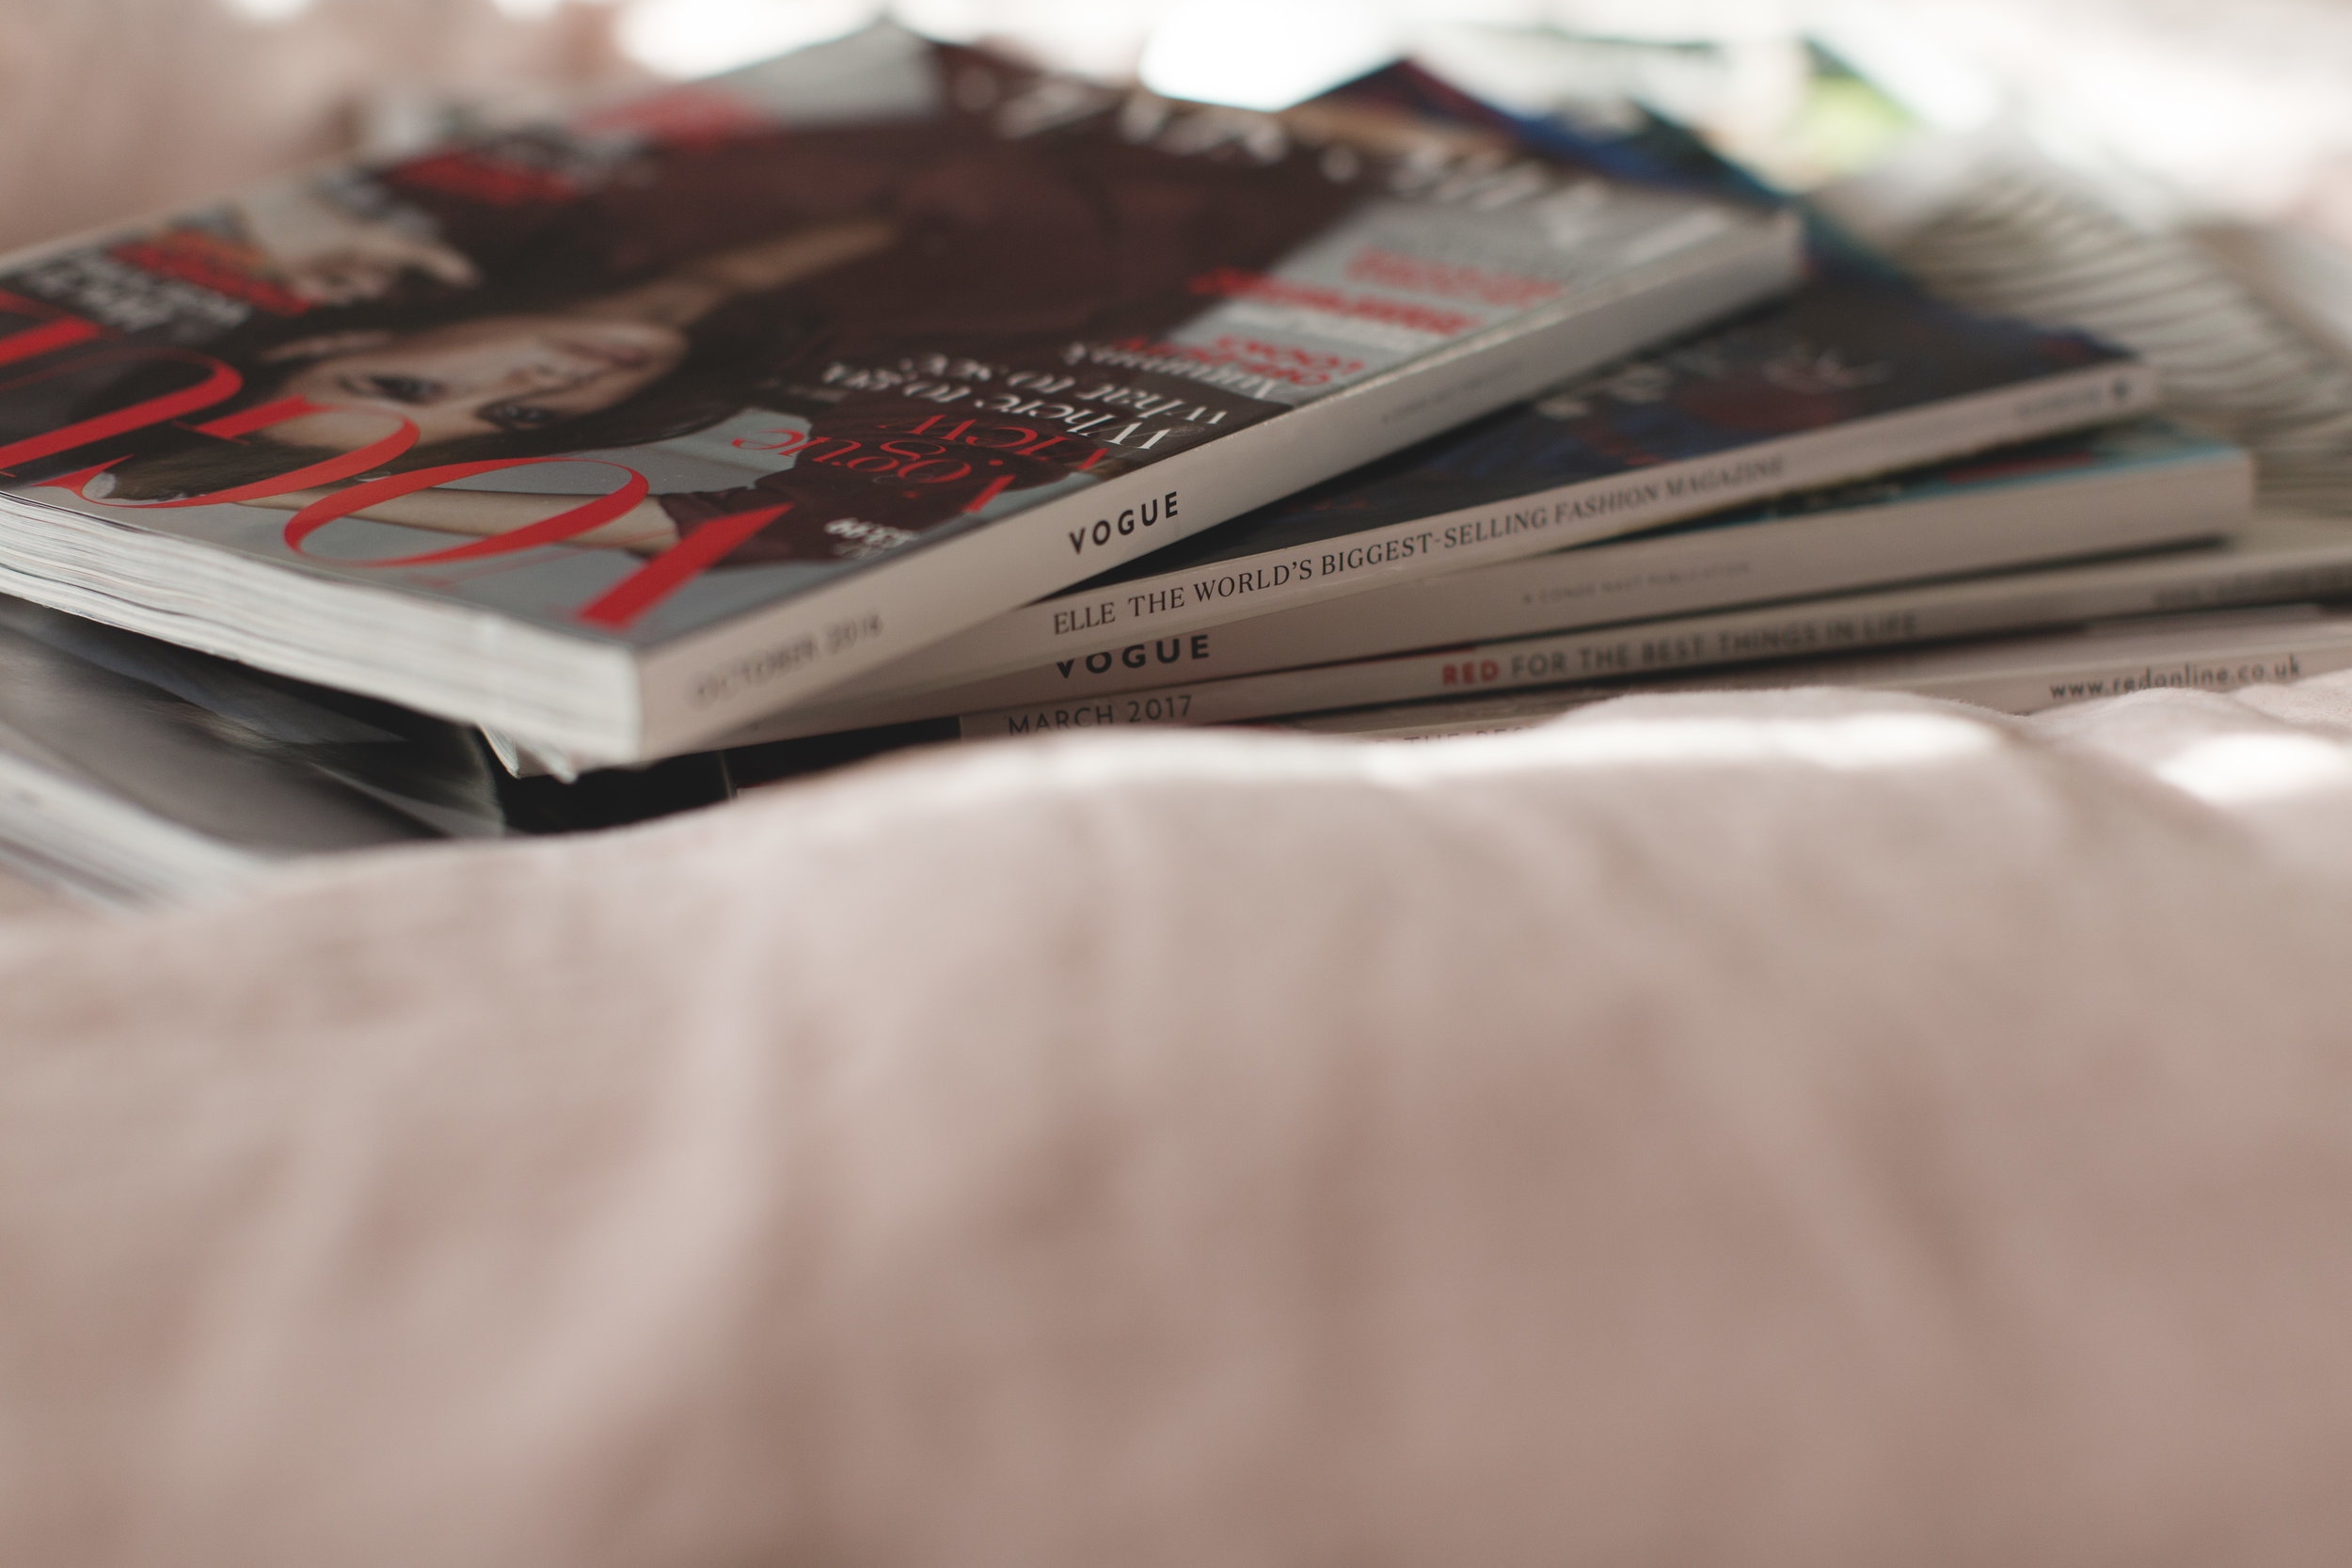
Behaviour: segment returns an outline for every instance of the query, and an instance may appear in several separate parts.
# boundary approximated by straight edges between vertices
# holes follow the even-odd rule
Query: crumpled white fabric
[[[55,1565],[1111,1564],[2265,1564],[2343,1562],[2352,1544],[2352,677],[2228,697],[2156,692],[2021,721],[1902,696],[1821,691],[1621,700],[1519,736],[1387,746],[1231,733],[1144,734],[948,750],[877,764],[664,825],[574,841],[397,853],[316,868],[228,903],[128,919],[20,912],[0,924],[0,1560]]]

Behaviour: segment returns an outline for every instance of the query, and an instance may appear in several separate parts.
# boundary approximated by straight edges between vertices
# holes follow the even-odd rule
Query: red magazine
[[[1793,226],[1770,211],[1617,185],[1483,128],[1437,122],[1375,94],[1335,94],[1276,116],[1186,103],[1054,76],[886,27],[576,120],[274,186],[169,221],[0,264],[0,588],[133,629],[501,730],[585,762],[674,752],[1007,610],[1786,286],[1798,269]]]

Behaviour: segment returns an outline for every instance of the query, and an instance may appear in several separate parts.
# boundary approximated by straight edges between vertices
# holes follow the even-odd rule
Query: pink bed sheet
[[[2344,1561],[2352,1523],[2352,678],[2220,697],[2155,692],[2020,722],[1915,699],[1822,691],[1621,701],[1518,736],[1381,746],[1204,732],[952,750],[873,766],[669,823],[576,841],[387,854],[303,871],[229,902],[125,918],[20,904],[0,925],[0,1561],[51,1564],[1101,1564],[1716,1562],[1765,1565]]]

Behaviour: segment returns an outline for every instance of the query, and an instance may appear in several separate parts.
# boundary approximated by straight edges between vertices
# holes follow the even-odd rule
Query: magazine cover
[[[1611,184],[1487,129],[1436,121],[1373,91],[1264,116],[1096,87],[887,27],[576,120],[267,189],[188,216],[0,266],[0,563],[16,591],[163,635],[616,757],[686,740],[1542,386],[1565,357],[1589,364],[1761,295],[1793,276],[1791,226],[1748,208]],[[1186,463],[1232,441],[1232,461]]]

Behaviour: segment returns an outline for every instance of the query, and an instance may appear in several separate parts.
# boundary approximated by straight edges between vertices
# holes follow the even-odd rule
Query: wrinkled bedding
[[[1823,691],[1627,699],[1518,735],[1386,746],[1227,733],[1127,735],[917,753],[600,838],[389,853],[307,869],[231,902],[104,918],[21,900],[0,930],[0,1560],[21,1563],[340,1564],[1648,1562],[1773,1564],[2340,1562],[2352,1544],[2341,1473],[2352,1426],[2352,677],[2223,696],[2153,692],[2019,721],[1906,697]]]

